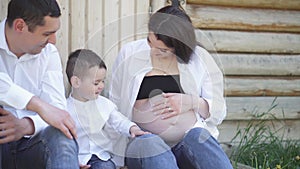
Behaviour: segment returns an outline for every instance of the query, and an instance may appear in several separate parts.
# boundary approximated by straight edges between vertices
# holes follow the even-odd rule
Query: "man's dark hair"
[[[107,69],[107,68],[104,62],[101,58],[99,58],[101,57],[91,50],[85,49],[79,49],[73,52],[69,55],[66,67],[66,73],[70,84],[71,84],[71,80],[70,82],[72,76],[78,76],[79,78],[83,78],[86,72],[91,68],[95,66],[98,66],[98,68],[102,68]]]
[[[43,26],[45,23],[44,17],[47,16],[54,17],[58,17],[62,14],[61,13],[58,3],[54,0],[11,0],[8,5],[7,22],[9,27],[11,27],[13,23],[14,20],[20,18],[24,20],[28,26],[30,32],[33,32],[37,25],[38,26]]]

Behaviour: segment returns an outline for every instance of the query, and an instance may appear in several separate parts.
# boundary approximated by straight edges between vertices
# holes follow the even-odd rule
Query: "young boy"
[[[88,168],[90,167],[94,169],[102,168],[109,169],[115,169],[116,166],[112,160],[111,145],[114,140],[108,139],[111,134],[111,129],[113,129],[119,133],[133,137],[140,135],[146,134],[147,132],[142,131],[136,124],[130,121],[118,111],[116,105],[106,98],[100,95],[104,87],[104,81],[107,69],[105,64],[97,54],[90,50],[84,49],[79,49],[69,55],[66,68],[67,77],[72,87],[70,96],[67,100],[67,104],[68,110],[76,123],[77,133],[78,137],[77,141],[79,146],[79,161],[81,165],[81,168]]]

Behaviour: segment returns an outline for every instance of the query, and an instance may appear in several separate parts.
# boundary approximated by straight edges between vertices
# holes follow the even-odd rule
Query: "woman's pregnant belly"
[[[173,145],[179,142],[183,137],[186,132],[187,131],[193,127],[196,122],[196,117],[194,112],[190,111],[185,112],[181,112],[179,115],[171,117],[172,118],[162,119],[162,115],[156,115],[155,116],[153,112],[146,110],[151,110],[150,105],[149,107],[148,99],[145,99],[141,100],[137,100],[135,104],[133,113],[132,120],[136,123],[142,128],[146,130],[151,132],[151,133],[159,135],[167,144],[172,145]]]

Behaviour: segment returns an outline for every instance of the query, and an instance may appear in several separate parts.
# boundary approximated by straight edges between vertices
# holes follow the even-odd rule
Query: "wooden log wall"
[[[257,0],[180,0],[183,6],[191,17],[196,30],[197,37],[212,54],[225,76],[225,92],[228,110],[228,115],[220,127],[220,134],[219,141],[224,142],[229,142],[235,133],[238,125],[243,126],[252,119],[255,112],[267,111],[275,99],[277,106],[270,111],[279,119],[283,119],[285,123],[278,123],[278,127],[284,127],[287,132],[286,138],[300,139],[299,131],[300,127],[300,13],[300,0],[288,0],[284,1],[272,0],[261,1]],[[141,38],[146,36],[149,13],[165,5],[167,0],[81,0],[77,1],[71,0],[58,0],[62,10],[61,23],[61,28],[57,33],[57,46],[60,52],[64,66],[70,52],[78,48],[88,48],[93,50],[101,56],[110,68],[121,46],[126,42]],[[5,17],[9,0],[0,0],[0,21]],[[66,88],[68,84],[66,80]]]
[[[150,9],[154,11],[165,4],[165,0],[156,0],[154,1],[144,0],[80,0],[57,0],[60,5],[62,13],[61,18],[61,27],[57,33],[57,43],[56,45],[60,53],[64,67],[69,53],[79,48],[86,48],[91,49],[101,56],[107,64],[108,70],[108,78],[110,75],[110,68],[120,48],[124,43],[144,37],[147,35],[147,25]],[[9,0],[0,0],[0,21],[6,17],[7,7]],[[66,79],[65,84],[67,89],[70,88]],[[109,79],[108,81],[106,86],[109,86]]]
[[[228,114],[225,121],[219,126],[220,130],[220,136],[219,140],[222,142],[229,142],[236,132],[237,126],[241,127],[245,127],[249,120],[254,120],[256,113],[268,112],[272,104],[276,106],[269,112],[282,121],[280,122],[275,120],[276,128],[283,128],[282,133],[285,132],[285,138],[300,140],[299,130],[300,131],[300,0],[288,0],[284,1],[270,0],[261,1],[257,0],[250,1],[244,0],[187,0],[186,11],[191,17],[196,30],[197,38],[212,54],[225,75],[225,93],[226,97]],[[270,116],[263,119],[271,121],[272,117]]]

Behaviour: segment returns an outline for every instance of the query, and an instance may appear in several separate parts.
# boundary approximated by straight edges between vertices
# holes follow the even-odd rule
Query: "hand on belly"
[[[172,141],[170,142],[176,141],[184,136],[185,132],[193,127],[196,122],[196,118],[194,112],[191,111],[185,112],[173,117],[165,119],[162,119],[162,115],[154,115],[146,101],[139,100],[140,102],[137,101],[134,108],[133,114],[133,118],[132,120],[137,123],[140,127],[154,134],[160,135],[165,141]]]

